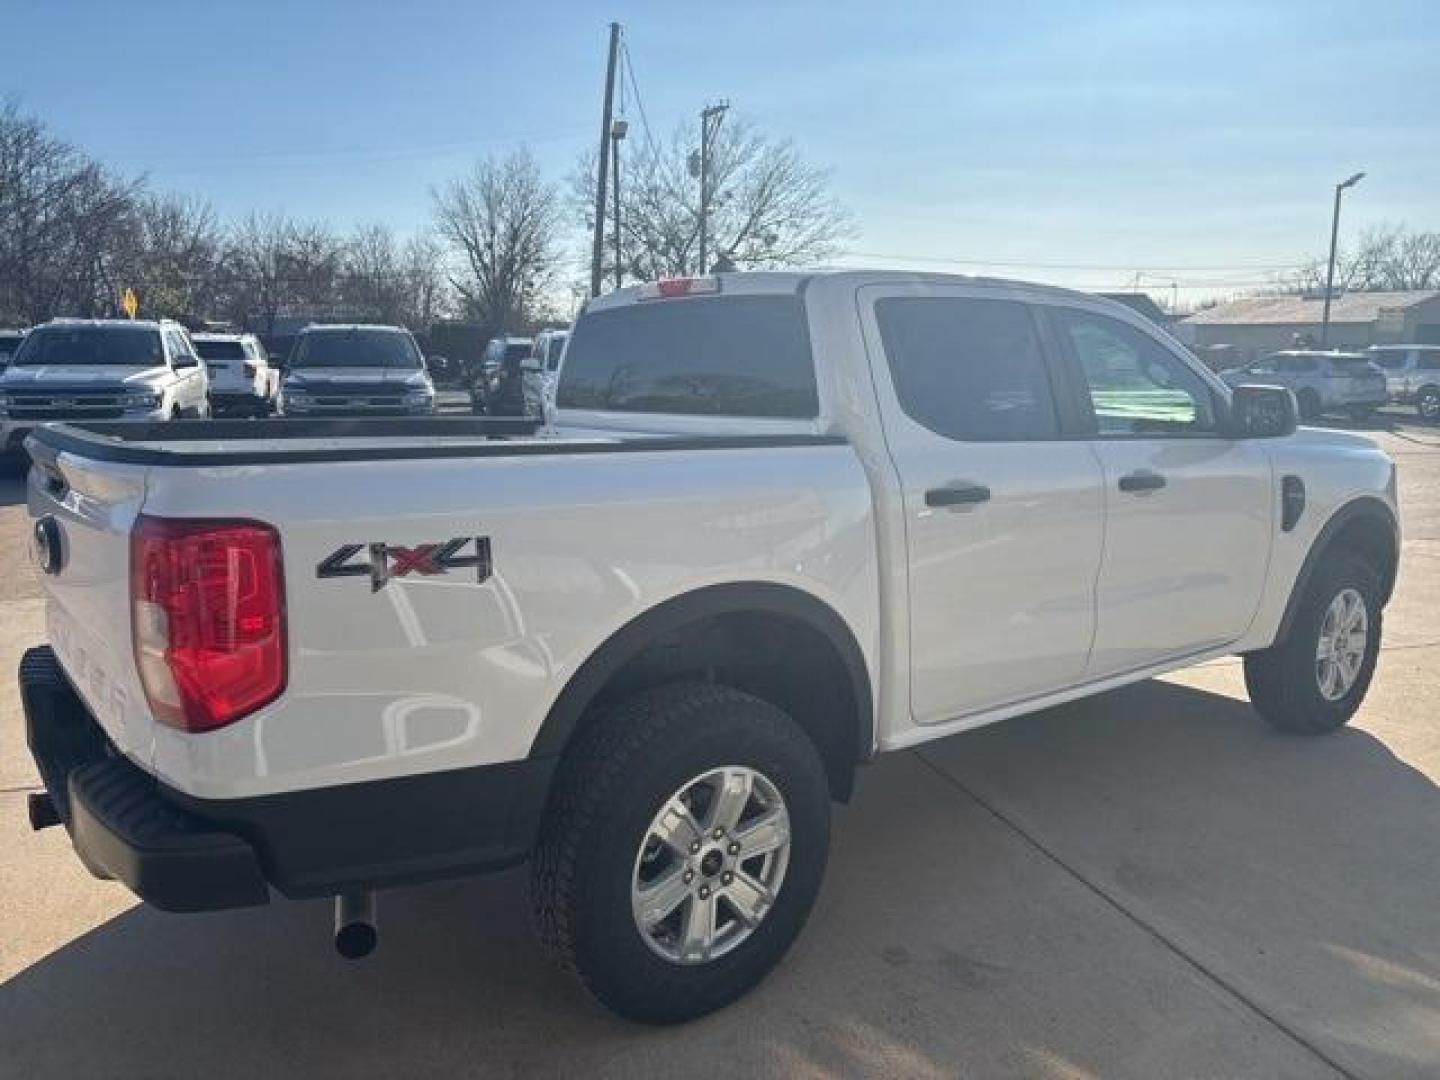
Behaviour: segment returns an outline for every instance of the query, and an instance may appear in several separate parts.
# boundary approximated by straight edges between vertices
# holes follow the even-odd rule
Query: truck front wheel
[[[538,931],[549,953],[580,977],[598,1001],[627,1018],[650,1023],[682,1022],[722,1007],[749,991],[778,963],[801,929],[820,886],[828,852],[829,794],[825,770],[812,741],[791,718],[765,701],[725,686],[691,683],[660,686],[628,699],[582,731],[559,765],[552,799],[532,863],[532,897]]]
[[[1244,666],[1247,689],[1253,704],[1275,728],[1289,733],[1318,734],[1337,730],[1352,717],[1366,694],[1377,661],[1381,635],[1380,586],[1375,567],[1356,552],[1342,548],[1326,553],[1307,586],[1285,638],[1266,650],[1246,655]]]

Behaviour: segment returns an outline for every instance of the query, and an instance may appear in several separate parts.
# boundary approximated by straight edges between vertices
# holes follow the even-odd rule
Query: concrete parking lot
[[[1440,430],[1393,416],[1374,423],[1374,434],[1399,461],[1406,534],[1398,592],[1386,616],[1384,649],[1370,697],[1350,729],[1307,741],[1271,734],[1246,704],[1238,661],[1223,661],[883,759],[864,771],[854,803],[838,810],[829,876],[812,921],[786,962],[756,993],[722,1013],[679,1029],[647,1030],[612,1018],[544,962],[528,930],[523,872],[385,894],[379,952],[349,965],[330,949],[330,907],[317,901],[205,916],[165,916],[138,907],[120,887],[90,879],[72,855],[63,831],[29,832],[23,802],[36,783],[9,674],[0,690],[0,1075],[21,1077],[551,1075],[1223,1077],[1440,1075]],[[0,670],[43,635],[38,589],[27,564],[22,486],[0,481]]]

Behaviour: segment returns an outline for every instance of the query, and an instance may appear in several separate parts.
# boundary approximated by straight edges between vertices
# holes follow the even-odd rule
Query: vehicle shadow
[[[1166,935],[1274,1014],[1312,1025],[1372,1073],[1399,1074],[1417,1066],[1405,1050],[1410,1024],[1440,1031],[1439,915],[1440,791],[1362,730],[1304,742],[1267,734],[1245,702],[1164,682],[1151,682],[883,759],[865,771],[854,806],[839,811],[828,883],[800,945],[760,990],[724,1012],[681,1028],[642,1029],[609,1016],[545,963],[527,928],[524,871],[385,894],[381,901],[381,948],[367,961],[349,965],[329,951],[329,907],[315,901],[206,916],[169,916],[134,908],[45,957],[0,987],[0,1071],[21,1075],[674,1075],[697,1063],[732,1075],[1316,1075],[1321,1064],[1136,925]]]
[[[0,462],[0,507],[22,504],[26,502],[26,478],[24,469],[17,465]]]

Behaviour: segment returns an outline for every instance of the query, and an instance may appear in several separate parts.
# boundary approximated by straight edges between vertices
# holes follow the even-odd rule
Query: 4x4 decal
[[[318,564],[316,574],[321,579],[356,576],[369,577],[372,592],[381,590],[393,579],[413,575],[432,576],[458,569],[475,568],[477,584],[485,582],[493,573],[489,537],[458,537],[442,543],[421,544],[411,547],[378,543],[342,545]]]

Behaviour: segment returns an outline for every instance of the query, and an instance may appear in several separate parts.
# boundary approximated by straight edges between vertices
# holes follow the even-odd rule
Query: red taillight
[[[161,722],[188,732],[205,732],[227,725],[275,699],[285,688],[287,672],[284,587],[279,536],[273,527],[255,522],[139,517],[131,537],[131,591],[133,644],[141,681],[153,715]]]

